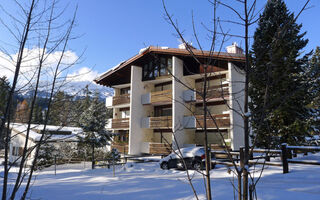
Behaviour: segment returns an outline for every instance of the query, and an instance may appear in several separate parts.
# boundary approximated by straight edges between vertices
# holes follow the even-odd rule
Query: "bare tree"
[[[208,94],[209,87],[210,89],[208,78],[209,76],[213,75],[214,72],[210,70],[212,64],[215,64],[216,60],[213,59],[214,50],[216,45],[217,37],[217,27],[216,12],[217,4],[215,1],[213,6],[214,14],[214,22],[210,48],[210,59],[205,63],[199,60],[197,56],[194,55],[193,49],[184,38],[182,33],[172,18],[172,16],[168,13],[165,4],[163,0],[163,5],[167,21],[173,26],[178,36],[185,45],[186,49],[198,64],[203,67],[202,84],[203,82],[202,90],[198,90],[191,87],[186,83],[183,82],[176,77],[173,78],[178,82],[194,92],[201,97],[203,106],[202,108],[204,116],[201,124],[197,119],[197,123],[202,125],[201,127],[204,132],[204,136],[205,160],[205,172],[204,176],[206,180],[206,193],[207,199],[212,199],[210,175],[211,162],[209,153],[210,153],[208,141],[208,137],[207,118],[210,117],[214,122],[217,128],[218,132],[221,136],[223,138],[222,134],[216,121],[215,117],[208,112],[207,104],[210,97]],[[194,29],[194,35],[202,53],[204,56],[204,52],[198,39],[195,28]],[[224,41],[223,37],[223,41],[219,47],[219,51],[220,53]],[[195,27],[194,24],[194,19],[193,22],[193,27]],[[226,148],[228,146],[225,144]]]
[[[29,189],[33,173],[37,162],[37,158],[40,146],[44,143],[46,126],[49,118],[51,102],[55,93],[63,83],[58,84],[58,80],[65,80],[64,71],[74,65],[78,59],[68,63],[65,62],[68,45],[69,41],[74,38],[71,33],[75,23],[75,13],[71,21],[61,22],[62,17],[65,9],[59,10],[56,1],[46,2],[41,2],[36,0],[32,0],[28,3],[24,4],[14,0],[15,5],[21,10],[21,19],[8,12],[2,7],[1,7],[15,26],[10,27],[9,22],[4,22],[1,18],[1,23],[16,40],[19,46],[17,59],[15,61],[4,48],[0,49],[5,52],[10,61],[14,65],[15,71],[13,82],[9,95],[5,113],[1,123],[0,133],[5,135],[5,152],[4,173],[2,199],[7,199],[8,173],[10,169],[8,159],[8,153],[10,138],[10,115],[12,115],[9,108],[12,104],[13,95],[23,88],[29,88],[33,90],[33,96],[31,101],[30,110],[28,118],[26,134],[23,152],[20,158],[19,171],[13,188],[11,192],[10,199],[15,199],[17,192],[25,178],[28,176],[27,184],[21,199],[25,199]],[[33,113],[38,93],[40,87],[43,87],[41,83],[42,79],[46,81],[51,80],[50,84],[45,83],[45,86],[50,86],[50,93],[48,109],[46,113],[44,128],[40,141],[36,147],[29,147],[28,142],[30,137],[31,123]],[[28,156],[32,150],[36,151],[31,169],[26,173],[25,167]],[[38,47],[36,55],[30,55],[26,49],[26,45],[32,45]],[[50,63],[50,54],[59,51],[55,64]],[[24,78],[28,80],[17,90],[17,86],[19,78]],[[22,66],[32,69],[29,71],[21,71]]]
[[[8,151],[10,135],[9,129],[10,131],[10,109],[12,102],[12,100],[16,87],[19,74],[22,60],[25,46],[28,36],[30,30],[31,20],[33,15],[33,11],[35,6],[35,1],[33,0],[30,7],[29,11],[25,14],[27,14],[27,19],[25,23],[24,23],[22,35],[18,40],[20,45],[19,48],[14,77],[11,89],[9,93],[8,101],[2,121],[0,129],[0,133],[4,135],[4,128],[6,121],[7,123],[7,129],[5,135],[5,142],[4,144],[5,150],[4,173],[2,199],[7,199],[6,195],[7,193],[8,168]]]
[[[209,59],[206,63],[202,63],[195,54],[193,49],[184,38],[182,31],[178,27],[177,22],[174,21],[172,15],[168,13],[168,12],[163,0],[163,5],[165,12],[166,19],[174,29],[179,39],[186,44],[186,49],[197,63],[204,66],[203,77],[202,76],[203,84],[202,91],[196,90],[174,76],[174,79],[189,89],[197,93],[202,98],[203,104],[204,119],[202,127],[205,133],[204,146],[205,144],[207,158],[208,158],[208,151],[207,152],[208,143],[207,136],[206,117],[208,116],[216,126],[217,131],[223,140],[223,136],[218,125],[217,120],[214,115],[211,114],[206,105],[208,100],[208,89],[209,87],[207,78],[215,74],[209,70],[210,63],[214,58],[214,51],[218,49],[218,56],[224,43],[228,38],[236,37],[242,39],[245,44],[244,56],[245,58],[244,66],[237,70],[244,75],[244,80],[237,84],[243,84],[243,88],[244,98],[243,102],[236,99],[232,99],[239,104],[243,104],[243,109],[236,110],[229,105],[228,104],[223,92],[220,94],[230,109],[234,112],[238,113],[243,119],[244,143],[244,152],[243,163],[239,168],[227,146],[227,144],[223,141],[228,158],[231,160],[234,169],[233,171],[236,175],[238,179],[238,186],[232,185],[238,194],[238,199],[248,199],[248,186],[249,182],[248,177],[251,176],[252,182],[250,185],[250,192],[255,192],[255,186],[260,179],[264,168],[264,164],[256,181],[254,181],[254,176],[250,175],[249,168],[249,160],[252,155],[256,140],[253,137],[251,149],[249,140],[250,134],[250,129],[249,122],[252,115],[249,111],[248,106],[249,100],[248,96],[249,78],[251,71],[250,57],[249,53],[250,45],[250,41],[249,28],[259,20],[259,14],[261,10],[257,10],[257,0],[236,0],[233,2],[240,5],[236,8],[223,1],[217,0],[208,1],[213,5],[213,28],[211,29],[204,26],[211,36],[210,54],[212,55],[212,59]],[[239,21],[237,21],[226,19],[220,19],[216,14],[218,5],[229,9],[237,17]],[[244,33],[243,35],[236,35],[224,30],[222,24],[224,23],[230,23],[240,25]],[[207,199],[211,199],[210,176],[208,168],[208,159],[206,161],[206,184]],[[202,53],[203,51],[195,29],[195,23],[192,16],[193,30],[195,39]],[[268,89],[268,83],[265,89],[265,94],[266,94],[264,107],[267,108],[266,102]],[[306,7],[309,2],[308,0],[295,19],[296,21],[297,18]],[[287,27],[283,27],[281,31],[285,32]],[[220,46],[216,44],[220,41]]]

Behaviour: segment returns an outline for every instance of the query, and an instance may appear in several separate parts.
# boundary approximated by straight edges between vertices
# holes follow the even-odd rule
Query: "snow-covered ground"
[[[77,200],[96,199],[110,199],[114,200],[121,199],[145,199],[194,199],[192,191],[186,180],[186,172],[174,170],[161,170],[158,163],[129,163],[125,166],[116,167],[115,178],[112,169],[101,168],[93,170],[90,169],[90,163],[84,163],[80,164],[75,164],[61,165],[57,167],[57,175],[54,175],[54,166],[41,171],[36,172],[35,179],[29,193],[30,199],[68,200],[73,199]],[[268,166],[265,170],[261,179],[257,186],[258,199],[262,200],[281,199],[308,200],[316,200],[320,199],[320,166],[307,165],[289,164],[290,173],[286,174],[282,174],[282,167]],[[227,173],[227,167],[219,165],[211,172],[213,199],[218,200],[228,200],[234,199],[234,192],[232,188],[233,175]],[[189,171],[193,176],[193,182],[201,200],[205,198],[204,181],[202,175],[191,170]],[[320,152],[301,159],[316,160],[320,160]],[[14,178],[16,173],[12,172],[10,178]],[[258,171],[255,175],[257,177]]]

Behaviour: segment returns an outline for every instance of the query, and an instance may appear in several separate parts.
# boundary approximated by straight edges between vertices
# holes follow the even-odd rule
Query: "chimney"
[[[187,49],[186,46],[186,45],[190,46],[188,47],[192,49],[197,49],[191,45],[193,44],[188,42],[187,43],[187,44],[183,42],[184,43],[179,44],[178,47],[180,49]]]
[[[237,43],[235,42],[233,42],[231,46],[228,46],[226,47],[227,53],[242,54],[243,54],[243,49],[239,47]]]

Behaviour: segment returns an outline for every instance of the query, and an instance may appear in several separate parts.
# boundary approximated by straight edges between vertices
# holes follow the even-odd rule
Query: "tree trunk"
[[[249,26],[248,19],[247,0],[244,1],[245,11],[245,54],[246,58],[245,69],[245,74],[244,103],[244,138],[245,146],[244,157],[243,178],[243,199],[246,200],[248,199],[248,173],[249,147],[249,129],[248,108],[248,96],[249,76],[249,67],[250,69],[249,62],[249,53],[248,48],[249,50],[248,35],[248,30]]]
[[[204,124],[203,128],[204,128],[205,139],[204,143],[205,149],[205,162],[206,168],[205,166],[206,172],[205,174],[206,178],[206,186],[207,186],[206,190],[207,196],[207,200],[211,200],[212,199],[211,192],[210,172],[210,168],[211,162],[209,156],[209,151],[207,133],[207,104],[206,100],[207,88],[207,66],[208,65],[204,66],[204,83],[203,100],[204,121]]]
[[[238,173],[238,200],[242,200],[242,184],[241,177],[241,173]]]
[[[92,169],[95,169],[95,160],[94,155],[95,145],[93,141],[92,144]]]

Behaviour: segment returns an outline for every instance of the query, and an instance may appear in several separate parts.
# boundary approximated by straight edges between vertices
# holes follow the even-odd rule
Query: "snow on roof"
[[[78,137],[76,136],[82,136],[83,131],[81,128],[75,127],[65,127],[59,126],[47,125],[45,130],[49,132],[54,132],[50,134],[47,134],[45,139],[48,141],[59,141],[57,140],[66,141],[78,141]],[[30,124],[29,138],[35,141],[39,141],[41,137],[41,131],[43,131],[45,125],[41,124]],[[21,134],[26,135],[28,126],[28,124],[22,123],[14,123],[10,124],[11,129],[17,133],[15,134]],[[14,135],[11,136],[14,137]]]
[[[144,48],[143,48],[139,50],[139,54],[141,54],[149,48],[150,47],[146,47]]]
[[[114,71],[116,69],[125,62],[127,61],[121,61],[121,62],[111,68],[105,72],[104,72],[100,75],[98,76],[100,76],[111,71]]]

